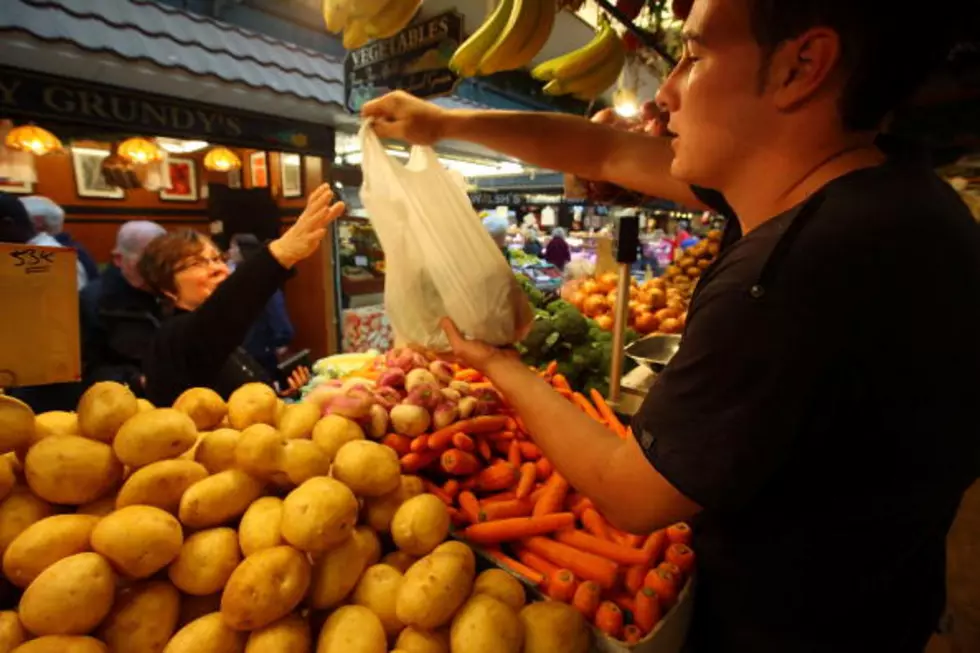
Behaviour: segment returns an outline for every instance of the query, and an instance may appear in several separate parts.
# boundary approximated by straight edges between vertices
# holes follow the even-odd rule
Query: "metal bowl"
[[[660,372],[670,361],[676,353],[680,344],[681,336],[673,334],[653,334],[640,339],[625,348],[624,353],[639,364],[644,366],[656,372]]]

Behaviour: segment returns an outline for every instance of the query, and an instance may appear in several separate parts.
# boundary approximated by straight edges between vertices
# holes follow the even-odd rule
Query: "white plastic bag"
[[[406,164],[391,158],[367,122],[361,130],[363,180],[360,195],[385,253],[386,262],[385,307],[397,339],[436,351],[448,350],[448,342],[439,325],[441,317],[449,316],[466,336],[500,346],[514,343],[525,335],[533,317],[530,306],[506,260],[482,225],[461,184],[441,163],[430,147],[414,147]]]

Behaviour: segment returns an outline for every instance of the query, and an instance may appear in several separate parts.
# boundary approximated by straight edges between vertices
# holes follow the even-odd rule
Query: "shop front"
[[[114,19],[76,7],[76,3],[40,3],[24,1],[7,4],[0,22],[0,117],[10,126],[33,124],[52,132],[66,146],[60,151],[33,157],[27,173],[0,182],[0,191],[48,196],[66,211],[65,230],[88,249],[101,266],[109,262],[119,226],[128,220],[152,220],[170,230],[188,228],[211,234],[222,248],[235,233],[253,233],[261,240],[274,238],[301,213],[309,193],[328,178],[334,149],[333,117],[339,114],[340,84],[336,59],[155,3],[113,3],[119,11]],[[296,332],[292,350],[309,349],[317,357],[336,351],[336,319],[331,242],[326,242],[319,255],[302,263],[284,289],[288,311]],[[151,175],[119,180],[110,171],[120,144],[135,136],[154,143],[164,158]]]

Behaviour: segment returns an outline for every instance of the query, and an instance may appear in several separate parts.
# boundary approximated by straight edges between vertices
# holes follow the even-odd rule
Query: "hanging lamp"
[[[232,170],[238,169],[242,167],[242,161],[234,152],[224,147],[215,147],[208,152],[204,159],[203,163],[205,168],[212,171],[226,172]]]
[[[49,131],[35,125],[23,125],[11,129],[7,134],[5,140],[5,146],[12,150],[30,152],[39,156],[54,152],[62,151],[63,147],[59,139]]]
[[[163,151],[154,143],[146,139],[139,137],[134,137],[126,140],[119,144],[117,151],[118,156],[129,163],[138,164],[147,164],[157,162],[163,159],[164,155]]]

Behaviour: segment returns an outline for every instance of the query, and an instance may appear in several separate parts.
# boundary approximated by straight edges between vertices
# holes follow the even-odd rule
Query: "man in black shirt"
[[[428,144],[443,138],[473,141],[541,166],[614,183],[670,200],[733,210],[741,230],[698,284],[680,350],[657,381],[633,424],[634,440],[621,441],[566,402],[517,361],[484,344],[464,339],[448,320],[445,325],[456,354],[486,373],[514,406],[554,466],[617,526],[640,533],[695,517],[699,578],[690,642],[697,653],[920,653],[934,628],[943,605],[944,538],[962,494],[977,473],[978,449],[974,390],[980,364],[980,240],[975,223],[953,191],[926,167],[888,156],[874,144],[885,115],[908,95],[945,49],[928,15],[903,13],[882,0],[818,0],[776,3],[762,0],[694,0],[685,24],[685,56],[657,94],[675,137],[666,140],[618,131],[567,115],[444,111],[399,93],[364,106],[379,135]],[[904,42],[914,32],[915,48]]]

